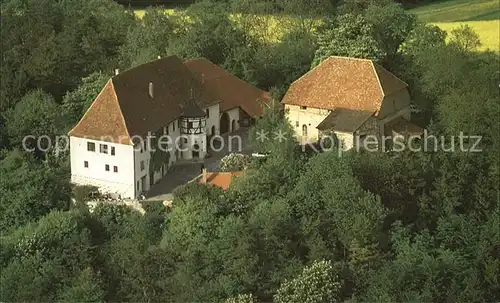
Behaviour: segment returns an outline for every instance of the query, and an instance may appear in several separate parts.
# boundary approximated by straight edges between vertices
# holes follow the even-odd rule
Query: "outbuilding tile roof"
[[[333,110],[336,108],[341,108],[374,112],[378,114],[384,97],[407,87],[407,84],[371,60],[363,59],[340,57],[329,57],[313,69],[294,82],[285,95],[282,102],[286,104]]]
[[[244,172],[241,171],[237,171],[239,172],[204,172],[204,176],[200,181],[201,184],[210,184],[221,188],[224,190],[228,190],[229,187],[234,177],[239,176]]]
[[[332,130],[344,132],[354,132],[367,120],[375,113],[372,111],[364,111],[339,108],[335,108],[317,127],[317,129],[322,130]]]

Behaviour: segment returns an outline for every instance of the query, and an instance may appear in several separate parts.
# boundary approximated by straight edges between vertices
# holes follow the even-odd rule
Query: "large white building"
[[[212,136],[234,131],[241,126],[250,126],[263,112],[261,100],[267,100],[267,94],[227,72],[205,59],[199,59],[183,62],[175,55],[141,65],[116,75],[110,79],[77,125],[69,132],[71,156],[71,179],[74,184],[96,186],[103,192],[119,195],[123,198],[136,198],[164,176],[172,164],[179,160],[203,159],[207,151],[207,143]],[[161,149],[158,147],[158,138],[163,135]]]

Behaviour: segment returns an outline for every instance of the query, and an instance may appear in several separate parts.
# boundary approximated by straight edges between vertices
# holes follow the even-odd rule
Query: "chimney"
[[[115,75],[118,75],[120,71],[118,68],[116,69],[115,70]]]
[[[207,172],[205,168],[203,168],[202,171],[202,183],[205,184],[206,184],[207,180]]]
[[[160,55],[156,58],[161,59],[161,56]]]
[[[151,98],[154,98],[154,89],[153,84],[151,81],[149,84],[149,94]]]

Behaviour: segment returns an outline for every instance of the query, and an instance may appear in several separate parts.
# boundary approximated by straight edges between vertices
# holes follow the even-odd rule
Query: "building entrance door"
[[[141,189],[143,192],[146,191],[146,175],[142,177],[141,180]]]
[[[198,144],[194,144],[192,152],[192,156],[194,159],[198,159],[199,157],[199,146]]]
[[[228,112],[224,112],[221,117],[220,120],[220,133],[221,135],[229,132],[230,130],[230,122],[229,115],[226,113]]]

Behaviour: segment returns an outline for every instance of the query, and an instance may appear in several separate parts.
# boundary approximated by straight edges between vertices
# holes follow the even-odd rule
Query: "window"
[[[114,171],[113,169],[114,173],[116,173],[118,172],[118,167],[116,166],[114,166]]]
[[[304,124],[302,127],[302,136],[307,137],[307,125]]]
[[[188,129],[192,129],[193,127],[193,122],[188,122],[188,127],[187,125]]]
[[[302,110],[306,110],[307,108],[307,106],[302,106],[300,107]]]
[[[87,150],[90,151],[94,152],[95,150],[95,143],[91,142],[87,142]]]
[[[107,163],[105,166],[105,171],[109,171],[110,169],[110,167]]]
[[[164,126],[164,134],[169,135],[169,129],[167,125],[165,128]]]
[[[111,148],[111,155],[113,155],[114,157],[115,153],[115,148],[113,145]]]
[[[89,167],[88,161],[84,161],[84,167],[87,168]]]
[[[107,154],[108,152],[108,145],[104,144],[100,144],[100,153],[104,153]]]
[[[296,121],[296,127],[299,127],[299,121]]]
[[[180,128],[180,120],[177,120],[177,127]]]
[[[208,119],[210,115],[209,114],[209,110],[207,107],[206,112],[206,116]]]
[[[144,161],[141,161],[140,164],[140,169],[142,172],[145,168],[145,166]]]
[[[172,125],[172,131],[175,131],[175,121]]]
[[[138,180],[136,184],[138,185],[136,185],[137,189],[138,192],[140,189],[140,184]]]

